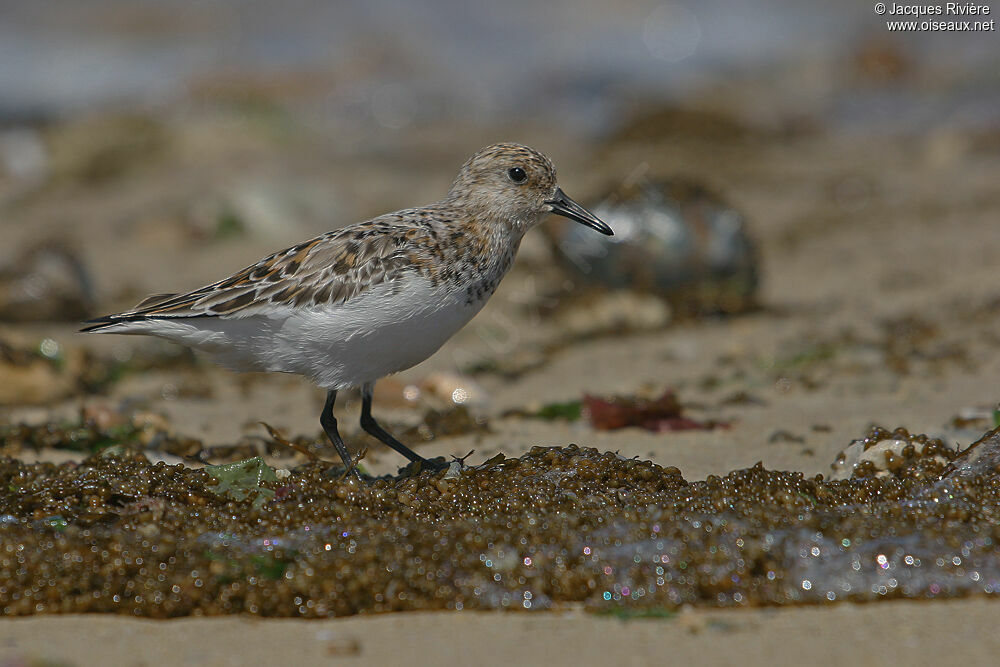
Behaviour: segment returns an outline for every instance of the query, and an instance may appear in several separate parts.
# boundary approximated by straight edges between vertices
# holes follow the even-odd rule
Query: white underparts
[[[240,317],[163,318],[120,323],[100,330],[107,333],[155,335],[212,354],[219,363],[237,371],[266,371],[296,373],[311,378],[320,388],[335,389],[357,386],[416,365],[430,356],[480,310],[485,301],[469,303],[465,290],[442,284],[435,287],[426,277],[412,273],[390,284],[380,284],[340,304],[305,307],[275,306],[272,312]]]

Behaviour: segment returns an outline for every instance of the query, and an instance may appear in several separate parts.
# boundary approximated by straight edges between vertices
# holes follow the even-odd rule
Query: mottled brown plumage
[[[267,312],[276,305],[307,306],[338,305],[382,282],[392,283],[409,270],[424,276],[434,284],[441,282],[462,284],[470,302],[490,297],[500,280],[475,278],[477,273],[507,273],[518,247],[509,248],[484,222],[506,207],[502,201],[520,189],[513,182],[495,189],[495,170],[522,166],[537,189],[550,193],[555,187],[555,170],[548,158],[527,147],[514,144],[498,144],[484,149],[466,162],[446,198],[431,206],[402,210],[324,234],[271,255],[225,279],[184,294],[160,294],[145,299],[132,310],[111,317],[117,319],[134,319],[206,316],[244,316]]]

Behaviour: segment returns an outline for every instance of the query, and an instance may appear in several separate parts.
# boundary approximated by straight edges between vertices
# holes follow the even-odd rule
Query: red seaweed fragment
[[[660,397],[653,399],[645,399],[632,396],[617,396],[609,399],[587,395],[583,398],[583,412],[596,430],[614,430],[635,426],[654,432],[693,430],[710,430],[716,428],[729,428],[729,423],[713,421],[698,421],[682,415],[683,409],[674,392],[668,389]]]

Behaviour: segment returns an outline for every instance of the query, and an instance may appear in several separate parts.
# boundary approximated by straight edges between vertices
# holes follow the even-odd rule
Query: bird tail
[[[174,293],[153,294],[144,299],[130,311],[104,316],[86,321],[86,326],[78,331],[83,332],[108,333],[129,333],[128,329],[133,329],[127,324],[144,321],[150,318],[145,311],[178,295]]]

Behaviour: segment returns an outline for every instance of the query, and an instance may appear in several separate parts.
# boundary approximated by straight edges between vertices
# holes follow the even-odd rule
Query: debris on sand
[[[58,400],[73,394],[78,388],[78,379],[82,371],[83,359],[78,355],[67,356],[62,346],[55,339],[45,338],[32,345],[19,341],[0,339],[0,405],[27,405],[42,404]]]
[[[148,351],[125,352],[119,355],[98,354],[80,345],[68,344],[61,339],[47,337],[36,339],[6,331],[0,342],[0,405],[33,405],[48,404],[79,394],[100,394],[127,376],[154,370],[198,370],[200,364],[189,349],[165,346],[158,350]],[[206,397],[212,392],[205,384],[194,379],[170,386],[173,394]]]
[[[677,469],[579,447],[535,448],[516,460],[498,456],[479,466],[457,465],[364,483],[330,474],[328,464],[312,461],[279,477],[257,459],[226,467],[224,472],[155,463],[125,449],[62,466],[0,458],[0,537],[0,607],[5,615],[49,613],[112,612],[153,617],[230,614],[313,617],[417,609],[548,609],[574,603],[596,612],[654,615],[689,604],[716,606],[776,605],[993,594],[1000,591],[1000,487],[997,483],[1000,428],[961,453],[899,431],[889,434],[908,443],[884,476],[859,468],[839,482],[759,466],[696,482],[686,481]],[[878,430],[866,439],[878,443],[888,431]]]
[[[90,314],[94,301],[93,285],[90,273],[76,251],[63,244],[55,242],[45,242],[21,251],[18,259],[7,266],[0,267],[0,321],[12,322],[61,321],[78,321]]]
[[[218,484],[211,488],[217,495],[226,496],[234,500],[241,501],[247,499],[251,499],[253,508],[258,509],[267,501],[275,498],[275,491],[263,485],[262,482],[276,482],[278,478],[272,468],[266,464],[262,458],[258,456],[247,460],[228,464],[207,466],[206,470],[210,476],[218,480]]]
[[[919,452],[924,459],[932,457],[942,464],[947,463],[955,452],[941,440],[920,435],[911,437],[906,429],[900,428],[890,433],[884,429],[875,428],[864,438],[853,441],[845,450],[839,453],[832,467],[831,480],[840,480],[866,476],[885,477],[903,466]]]
[[[674,392],[668,389],[658,397],[646,398],[635,396],[618,396],[609,398],[584,395],[583,399],[549,403],[537,408],[512,410],[504,413],[504,417],[519,417],[550,421],[559,420],[571,422],[586,419],[596,430],[614,430],[630,427],[637,427],[656,432],[721,428],[728,428],[729,423],[712,421],[698,421],[683,415],[683,409]]]
[[[728,428],[728,423],[712,421],[697,421],[682,414],[683,409],[673,390],[667,390],[655,399],[647,399],[630,396],[621,396],[608,399],[586,395],[583,400],[583,413],[596,430],[615,430],[628,427],[637,427],[656,432],[691,430],[708,430],[716,428]]]
[[[489,425],[487,419],[482,416],[474,416],[466,405],[456,405],[452,407],[439,410],[431,408],[426,411],[421,422],[403,433],[404,439],[428,441],[443,437],[448,437],[473,433],[485,433],[489,431]]]

